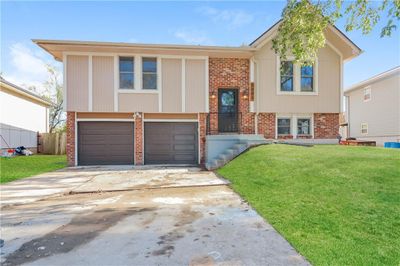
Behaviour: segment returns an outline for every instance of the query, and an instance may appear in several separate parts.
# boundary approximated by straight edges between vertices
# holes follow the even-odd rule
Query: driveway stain
[[[193,211],[189,206],[185,206],[177,217],[178,221],[174,224],[175,229],[159,237],[160,241],[156,242],[163,247],[154,251],[150,253],[154,256],[158,256],[165,255],[169,257],[171,256],[175,249],[174,245],[175,241],[185,237],[185,232],[189,232],[194,231],[190,226],[191,222],[192,223],[203,216],[201,212]]]
[[[128,216],[138,213],[155,211],[155,208],[128,208],[124,209],[104,208],[91,213],[75,216],[70,222],[39,238],[37,238],[23,244],[19,249],[8,255],[2,265],[7,266],[20,265],[26,263],[35,261],[42,258],[61,253],[67,253],[74,249],[91,241],[102,232],[114,225]]]

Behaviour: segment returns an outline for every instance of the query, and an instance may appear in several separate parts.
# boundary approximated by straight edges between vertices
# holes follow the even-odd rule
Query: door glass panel
[[[228,92],[223,92],[221,96],[221,104],[224,106],[234,106],[235,104],[235,97],[234,92],[230,91]]]

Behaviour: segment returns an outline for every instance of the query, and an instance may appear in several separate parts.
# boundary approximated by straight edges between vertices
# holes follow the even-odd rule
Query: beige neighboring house
[[[281,59],[271,48],[279,26],[279,21],[250,44],[236,47],[189,45],[146,44],[53,40],[32,40],[64,65],[64,107],[67,114],[67,156],[69,165],[126,164],[205,164],[208,169],[216,168],[245,149],[244,145],[266,140],[323,143],[336,143],[339,132],[339,115],[342,111],[343,89],[343,65],[362,53],[360,49],[332,24],[326,31],[326,45],[318,52],[318,58],[314,64],[306,67],[294,63],[293,58]]]
[[[1,150],[6,150],[9,148],[15,148],[19,146],[24,146],[34,152],[37,152],[37,132],[44,133],[48,132],[49,124],[49,109],[52,103],[44,99],[30,91],[26,90],[7,81],[1,77],[0,82],[0,138]]]
[[[369,140],[376,141],[377,145],[383,146],[385,142],[400,142],[400,66],[375,76],[352,86],[345,91],[346,100],[347,104],[346,109],[346,113],[348,124],[347,130],[349,137],[353,137],[362,140]]]

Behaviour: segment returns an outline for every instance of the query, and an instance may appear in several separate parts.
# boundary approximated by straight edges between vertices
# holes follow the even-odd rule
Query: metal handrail
[[[242,133],[242,112],[232,113],[212,112],[208,112],[210,113],[207,113],[206,122],[206,134],[209,135],[214,135],[227,133],[240,134]],[[236,118],[235,121],[237,123],[229,123],[229,122],[225,124],[221,123],[220,122],[219,120],[224,118],[224,115],[226,119],[232,119]],[[216,121],[216,123],[211,123],[211,119],[212,120]]]

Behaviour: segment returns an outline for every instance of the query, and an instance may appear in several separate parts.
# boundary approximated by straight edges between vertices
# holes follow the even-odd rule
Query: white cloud
[[[54,62],[48,59],[48,55],[38,49],[36,50],[22,43],[14,43],[10,48],[10,60],[11,70],[3,74],[4,78],[9,81],[24,88],[28,88],[33,86],[36,87],[38,92],[43,92],[43,84],[48,78],[48,72],[45,64],[52,63],[54,66]],[[57,68],[59,65],[57,63]]]
[[[202,7],[198,9],[200,13],[209,17],[216,23],[222,23],[226,25],[230,29],[234,29],[251,23],[254,19],[253,15],[243,10],[239,9],[218,9],[210,7]]]
[[[182,40],[186,43],[188,44],[205,45],[212,45],[213,43],[212,41],[207,35],[204,31],[193,30],[187,29],[180,29],[176,31],[175,30],[174,35],[175,37]]]

